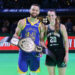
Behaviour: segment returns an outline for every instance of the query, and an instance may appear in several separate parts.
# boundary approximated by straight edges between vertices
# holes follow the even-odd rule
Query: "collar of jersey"
[[[27,18],[29,23],[33,26],[34,25],[40,21],[38,20],[34,22],[32,22],[28,19],[30,18]]]

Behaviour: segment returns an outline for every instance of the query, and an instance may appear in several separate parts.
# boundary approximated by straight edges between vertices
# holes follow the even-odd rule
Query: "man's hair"
[[[31,7],[34,6],[35,6],[39,7],[40,10],[40,6],[41,5],[36,4],[32,4]]]

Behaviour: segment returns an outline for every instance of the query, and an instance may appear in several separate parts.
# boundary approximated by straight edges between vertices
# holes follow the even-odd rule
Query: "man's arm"
[[[13,36],[15,36],[17,39],[20,35],[21,31],[22,31],[25,24],[25,19],[21,20],[19,20],[17,27]]]
[[[45,27],[43,23],[41,23],[40,28],[40,44],[45,48],[47,48],[44,42],[44,37],[45,31]]]

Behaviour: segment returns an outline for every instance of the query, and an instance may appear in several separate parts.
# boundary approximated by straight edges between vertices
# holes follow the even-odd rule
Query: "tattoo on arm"
[[[14,36],[18,37],[20,34],[23,26],[21,22],[22,21],[19,21],[16,29],[15,32]]]
[[[43,41],[44,39],[45,29],[44,24],[41,24],[40,30],[41,28],[40,32],[41,30],[40,36],[40,40]]]

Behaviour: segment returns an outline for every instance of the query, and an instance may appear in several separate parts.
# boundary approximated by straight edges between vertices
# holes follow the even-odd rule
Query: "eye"
[[[49,17],[53,16],[52,17],[55,15],[48,15]]]
[[[55,15],[50,15],[53,17]]]
[[[31,9],[34,11],[35,11],[35,9]]]

